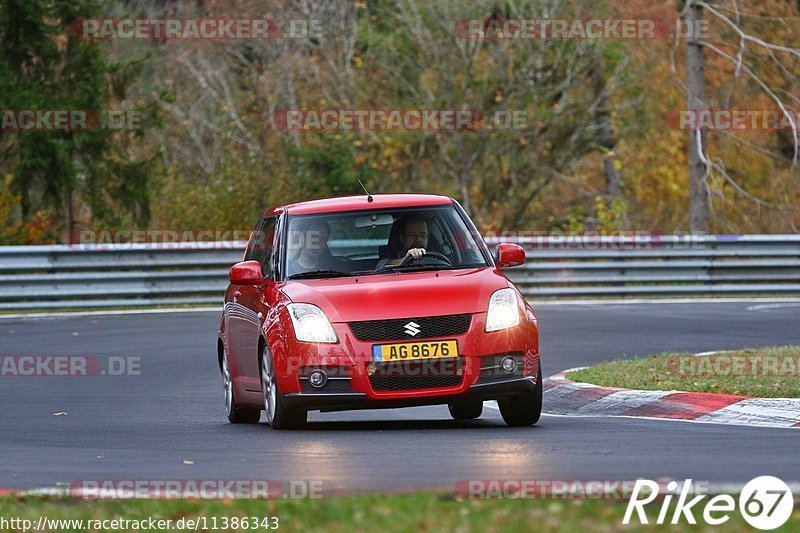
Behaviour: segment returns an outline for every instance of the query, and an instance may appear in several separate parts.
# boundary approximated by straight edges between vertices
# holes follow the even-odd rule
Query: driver
[[[426,249],[428,246],[428,229],[427,222],[421,218],[411,218],[406,220],[402,231],[399,235],[401,240],[402,246],[396,259],[381,259],[377,264],[376,269],[381,269],[387,266],[394,266],[402,264],[409,257],[419,260],[427,253]]]

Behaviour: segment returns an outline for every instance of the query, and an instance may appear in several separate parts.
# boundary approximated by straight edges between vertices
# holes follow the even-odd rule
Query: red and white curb
[[[770,398],[756,398],[722,394],[651,390],[635,390],[601,386],[569,380],[564,374],[580,369],[576,368],[563,371],[543,380],[543,411],[548,414],[576,416],[607,416],[638,417],[766,427],[800,427],[800,399]]]

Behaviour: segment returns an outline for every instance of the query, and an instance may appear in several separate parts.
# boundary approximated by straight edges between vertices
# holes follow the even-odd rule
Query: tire
[[[303,427],[307,420],[307,411],[301,410],[291,409],[286,406],[282,395],[279,390],[276,379],[271,354],[267,346],[262,350],[261,369],[262,392],[264,399],[264,408],[266,415],[267,423],[274,429],[298,429]]]
[[[513,396],[498,400],[498,405],[500,409],[501,415],[506,424],[513,427],[530,426],[536,424],[540,418],[542,406],[542,377],[541,368],[539,368],[535,389],[531,392]]]
[[[454,420],[469,420],[478,418],[481,416],[483,408],[483,401],[467,401],[469,402],[448,403],[448,407],[450,414]]]
[[[254,424],[259,422],[261,409],[256,408],[251,408],[239,407],[235,397],[235,390],[233,386],[227,359],[227,353],[223,351],[222,371],[226,411],[229,422],[239,424]]]

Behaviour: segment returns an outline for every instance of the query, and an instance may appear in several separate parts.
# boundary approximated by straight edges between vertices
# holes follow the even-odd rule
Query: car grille
[[[325,394],[328,393],[332,394],[343,393],[352,393],[353,391],[350,384],[350,380],[338,379],[330,379],[324,387],[320,388],[313,387],[306,379],[300,381],[301,385],[301,393]]]
[[[463,366],[460,359],[445,359],[441,360],[418,362],[373,363],[375,367],[375,372],[369,376],[371,387],[376,391],[404,391],[459,386],[462,381]]]
[[[471,314],[461,314],[457,315],[450,315],[426,317],[354,322],[348,324],[358,340],[366,341],[410,340],[416,338],[426,338],[445,337],[464,334],[468,331],[471,321]],[[409,322],[414,322],[419,333],[413,336],[405,332],[406,326]]]

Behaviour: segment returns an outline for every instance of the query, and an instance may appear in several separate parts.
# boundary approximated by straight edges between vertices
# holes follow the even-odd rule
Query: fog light
[[[514,372],[517,368],[517,363],[515,359],[510,356],[506,356],[501,361],[501,367],[505,372],[510,374]]]
[[[369,363],[369,364],[367,367],[367,372],[369,376],[371,376],[375,373],[377,369],[375,365],[373,363]]]
[[[325,372],[321,370],[314,370],[308,375],[308,380],[311,385],[316,388],[320,388],[324,386],[327,382],[328,378]]]

